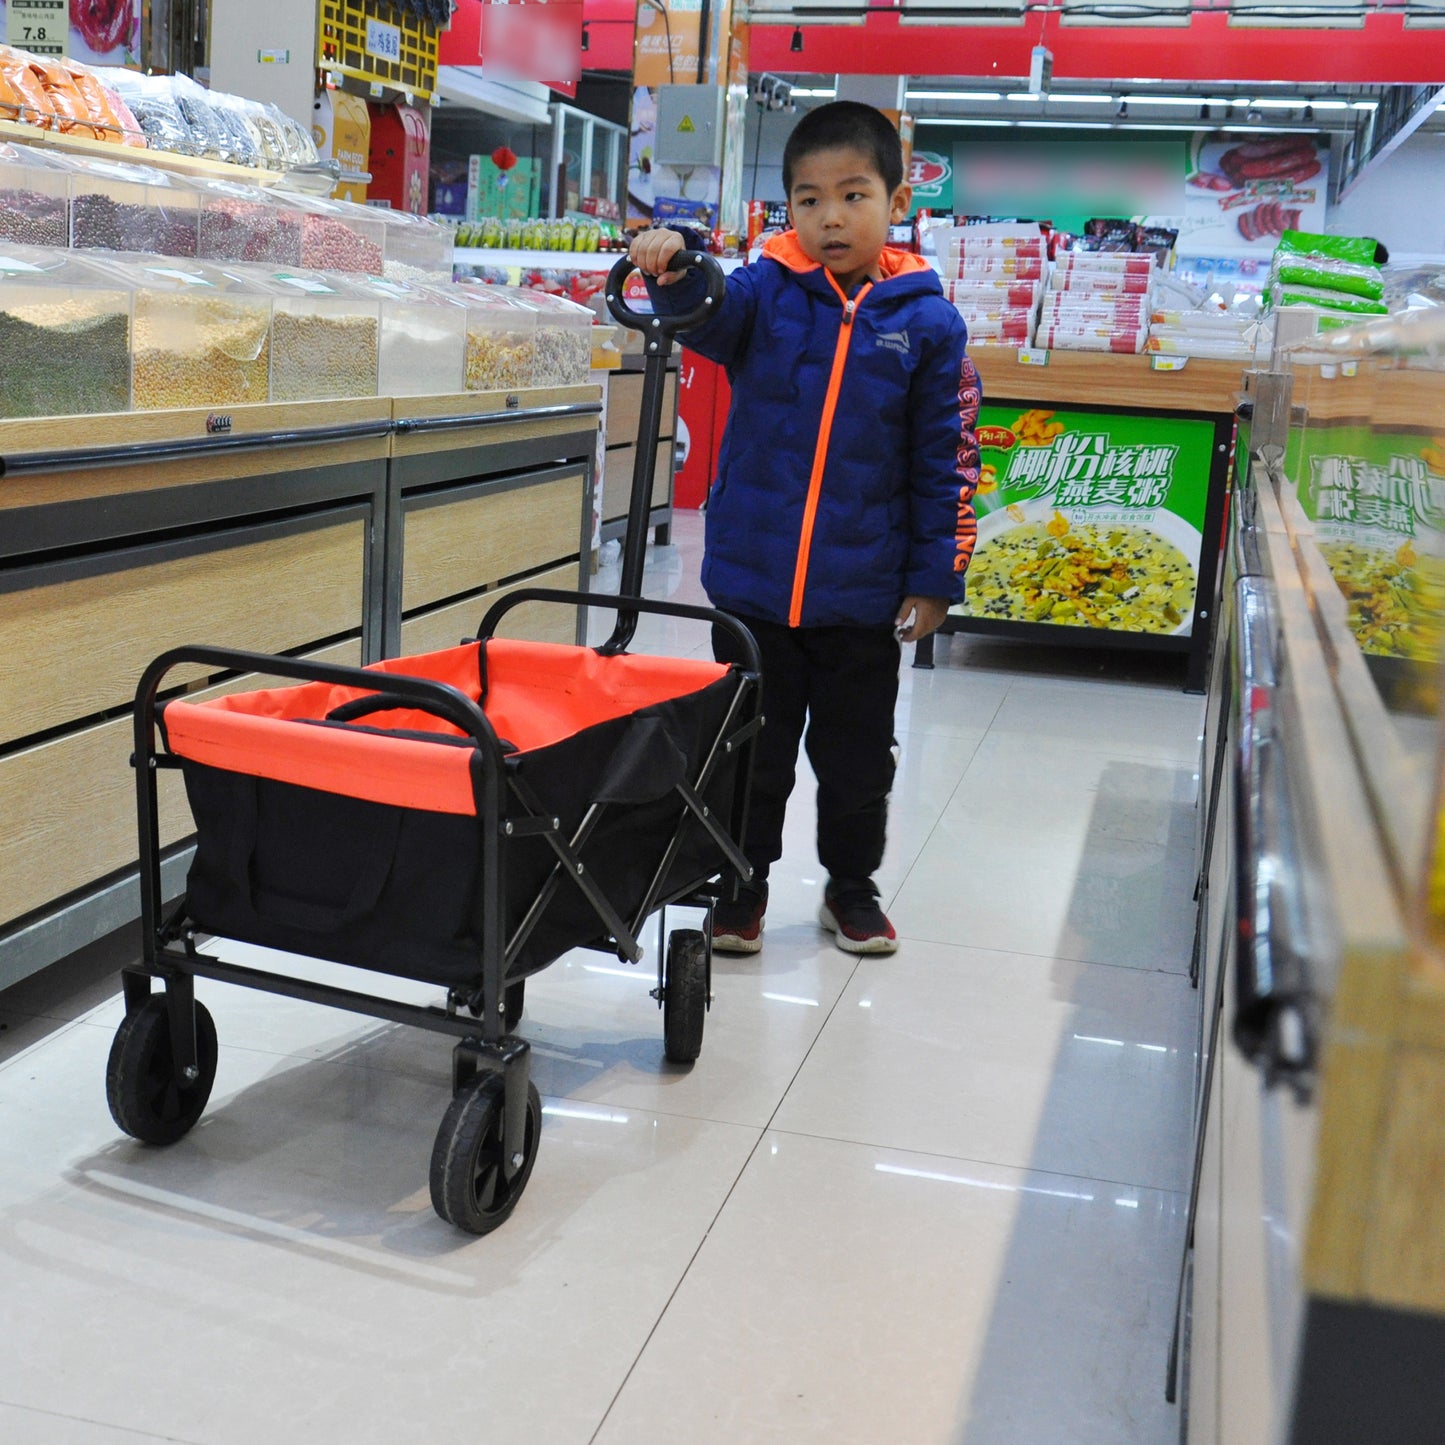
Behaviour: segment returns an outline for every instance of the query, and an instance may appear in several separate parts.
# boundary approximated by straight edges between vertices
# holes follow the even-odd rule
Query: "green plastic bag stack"
[[[1285,230],[1274,254],[1267,299],[1273,307],[1306,306],[1353,315],[1387,315],[1387,308],[1382,300],[1384,285],[1380,267],[1374,261],[1376,242],[1368,237],[1330,236]]]

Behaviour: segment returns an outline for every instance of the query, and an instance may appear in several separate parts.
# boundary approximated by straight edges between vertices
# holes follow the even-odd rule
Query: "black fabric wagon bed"
[[[187,883],[187,913],[203,931],[467,990],[479,988],[484,923],[482,877],[485,848],[484,752],[454,723],[359,688],[318,682],[227,696],[200,703],[172,700],[158,710],[166,746],[180,760],[199,839]],[[727,860],[717,841],[681,801],[676,787],[698,778],[736,698],[738,683],[729,668],[712,662],[597,652],[589,648],[495,639],[376,664],[377,688],[390,672],[442,682],[482,706],[505,758],[501,825],[545,813],[570,840],[591,810],[594,823],[577,853],[586,875],[624,919],[632,919],[670,846],[674,849],[655,901],[676,897],[717,874]],[[570,948],[603,940],[608,931],[585,891],[565,875],[524,933],[522,926],[559,859],[543,834],[506,839],[502,893],[508,981],[530,975]],[[700,794],[710,813],[727,818],[736,776],[736,753],[724,755]]]

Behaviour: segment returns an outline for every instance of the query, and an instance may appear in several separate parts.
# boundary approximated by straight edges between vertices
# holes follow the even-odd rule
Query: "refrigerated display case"
[[[1433,1440],[1445,1411],[1445,1221],[1439,1184],[1445,1173],[1445,920],[1441,840],[1445,806],[1441,673],[1445,541],[1445,311],[1435,309],[1315,338],[1284,352],[1250,383],[1247,458],[1234,510],[1225,601],[1229,619],[1201,766],[1205,831],[1196,953],[1205,1027],[1178,1363],[1186,1376],[1190,1442]]]

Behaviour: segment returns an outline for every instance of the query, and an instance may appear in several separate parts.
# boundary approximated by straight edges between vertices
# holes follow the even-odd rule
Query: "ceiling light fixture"
[[[1021,120],[1016,122],[1017,128],[1042,128],[1058,130],[1089,129],[1093,130],[1112,129],[1111,122],[1076,121],[1058,119],[1056,120]]]
[[[919,100],[970,101],[1000,101],[1003,97],[1001,93],[994,91],[907,90],[906,99]]]
[[[921,125],[934,126],[965,127],[1012,127],[1015,123],[1009,120],[971,117],[925,117],[916,122]]]
[[[803,34],[799,26],[795,26],[791,39],[790,46],[791,53],[801,53],[804,48]]]
[[[795,87],[792,91],[793,95],[800,98],[821,99],[836,99],[836,88],[799,88]]]
[[[1252,105],[1254,109],[1280,109],[1287,110],[1299,108],[1307,104],[1306,99],[1301,97],[1260,97],[1253,100]]]
[[[1046,98],[1051,103],[1082,104],[1114,104],[1114,97],[1109,94],[1091,94],[1051,92]]]
[[[1124,95],[1123,100],[1136,104],[1148,105],[1192,107],[1200,104],[1200,96],[1161,95],[1142,93]]]
[[[1126,99],[1120,101],[1116,113],[1116,119],[1127,119],[1129,109],[1128,102]]]
[[[1043,98],[1040,94],[1028,93],[1007,93],[1006,100],[1013,102],[1038,102]]]

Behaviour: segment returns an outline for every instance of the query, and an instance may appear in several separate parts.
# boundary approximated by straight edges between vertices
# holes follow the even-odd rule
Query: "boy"
[[[786,143],[782,175],[793,229],[769,241],[758,263],[732,273],[720,311],[685,339],[690,348],[725,365],[732,387],[731,407],[708,507],[702,580],[713,605],[741,618],[757,637],[763,662],[765,726],[759,735],[745,848],[755,879],[714,909],[713,947],[723,952],[754,953],[761,948],[769,866],[781,856],[783,821],[801,738],[817,778],[817,850],[828,876],[819,921],[849,953],[893,953],[898,943],[872,879],[884,852],[901,642],[933,633],[960,595],[975,540],[977,373],[965,353],[966,329],[927,262],[887,245],[889,224],[906,218],[911,202],[897,134],[881,112],[856,102],[836,102],[805,114]],[[629,252],[661,311],[681,312],[697,303],[704,283],[695,273],[666,274],[685,238],[658,228],[638,235]],[[719,661],[735,660],[720,632],[713,643]]]

